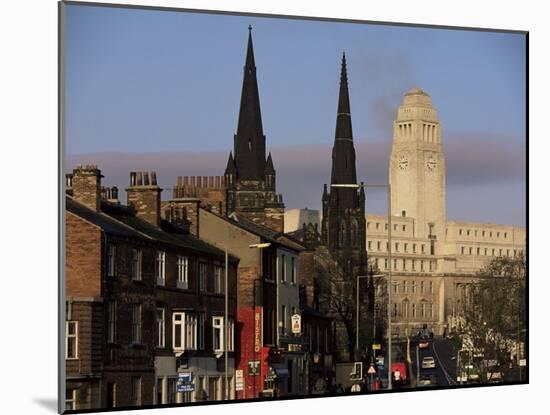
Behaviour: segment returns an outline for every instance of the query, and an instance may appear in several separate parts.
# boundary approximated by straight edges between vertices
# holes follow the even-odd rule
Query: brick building
[[[225,369],[224,353],[225,313],[224,277],[226,256],[224,252],[190,235],[184,221],[162,219],[160,213],[160,192],[154,172],[131,173],[127,207],[113,199],[118,189],[106,191],[101,186],[101,173],[96,166],[77,167],[67,178],[66,217],[66,347],[67,409],[93,409],[171,403],[208,399],[213,400],[225,399],[223,384]],[[228,360],[230,392],[234,387],[234,345],[233,322],[235,318],[235,281],[238,259],[229,255],[228,328]],[[195,392],[176,393],[177,375],[182,372],[190,373]],[[110,196],[110,201],[102,200],[102,194]]]

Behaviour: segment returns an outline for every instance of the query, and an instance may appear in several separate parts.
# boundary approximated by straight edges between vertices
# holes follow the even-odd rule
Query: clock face
[[[409,162],[406,156],[402,156],[399,158],[398,165],[401,170],[405,170],[408,168],[409,164]]]
[[[437,161],[432,157],[431,157],[426,161],[426,165],[428,169],[428,170],[432,171],[436,168],[437,164]]]

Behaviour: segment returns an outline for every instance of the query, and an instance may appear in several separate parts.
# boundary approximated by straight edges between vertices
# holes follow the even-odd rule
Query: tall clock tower
[[[441,254],[445,237],[446,208],[445,201],[445,160],[441,138],[441,129],[436,110],[433,106],[429,95],[420,88],[414,88],[406,93],[397,113],[397,117],[393,124],[393,137],[389,168],[389,177],[391,188],[392,215],[411,217],[415,219],[414,236],[418,238],[428,238],[434,241],[435,254]]]

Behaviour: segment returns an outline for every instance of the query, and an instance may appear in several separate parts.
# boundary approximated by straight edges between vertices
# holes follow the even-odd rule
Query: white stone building
[[[394,334],[401,336],[426,326],[438,334],[454,327],[464,293],[474,274],[491,260],[502,256],[513,257],[525,253],[526,243],[525,227],[446,220],[446,170],[440,123],[429,95],[419,88],[414,88],[405,94],[393,125],[393,138],[389,166],[389,178],[391,186],[392,236],[392,326]],[[386,215],[367,215],[367,228],[366,232],[368,259],[376,261],[380,273],[387,274],[390,266],[388,259],[388,223]],[[290,217],[305,217],[305,213],[292,211]]]

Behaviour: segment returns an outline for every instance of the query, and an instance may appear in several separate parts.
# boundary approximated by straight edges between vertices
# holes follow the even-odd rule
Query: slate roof
[[[139,239],[150,242],[153,241],[205,254],[224,256],[225,252],[212,245],[209,244],[192,235],[178,232],[174,229],[174,225],[166,221],[162,220],[159,228],[135,216],[129,207],[122,205],[116,205],[109,203],[103,202],[101,206],[102,212],[96,212],[86,207],[75,201],[71,197],[66,197],[66,210],[90,222],[99,227],[105,232],[112,235]],[[239,260],[235,256],[230,256],[231,260]]]

